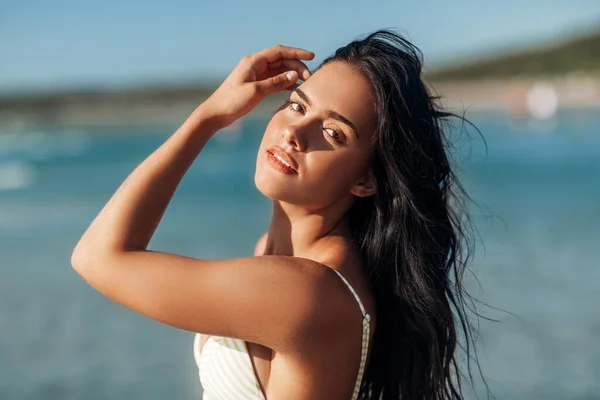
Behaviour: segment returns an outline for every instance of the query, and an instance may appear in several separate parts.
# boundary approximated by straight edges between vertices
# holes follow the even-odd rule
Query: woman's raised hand
[[[300,77],[305,81],[310,75],[310,71],[301,60],[312,60],[315,53],[302,49],[278,45],[263,50],[255,54],[245,56],[220,86],[201,106],[212,116],[218,119],[224,127],[251,111],[266,95],[292,87]]]

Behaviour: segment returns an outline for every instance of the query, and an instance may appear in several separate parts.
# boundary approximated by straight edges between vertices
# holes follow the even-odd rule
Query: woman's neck
[[[316,211],[310,211],[305,208],[281,202],[275,200],[273,204],[273,212],[270,224],[265,251],[265,255],[281,255],[312,258],[313,255],[321,254],[330,247],[345,243],[350,243],[350,229],[347,217],[347,207],[333,206],[320,209]]]

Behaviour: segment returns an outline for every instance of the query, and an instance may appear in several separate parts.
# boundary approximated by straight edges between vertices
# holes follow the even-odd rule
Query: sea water
[[[202,392],[192,354],[192,334],[149,320],[101,296],[73,271],[70,265],[71,251],[85,229],[126,176],[177,127],[171,125],[63,128],[47,127],[6,129],[0,133],[0,399],[199,399]],[[483,373],[496,399],[600,399],[600,312],[597,307],[600,288],[600,119],[596,111],[563,111],[553,120],[536,121],[499,114],[475,114],[470,117],[484,135],[485,143],[472,128],[460,134],[460,124],[455,124],[453,155],[466,188],[475,202],[469,207],[478,234],[471,268],[479,282],[467,275],[467,287],[478,300],[491,306],[478,305],[478,312],[497,321],[479,320],[478,353]],[[211,259],[251,255],[256,239],[267,229],[271,203],[254,188],[253,177],[257,149],[266,121],[245,121],[235,129],[219,133],[207,146],[184,178],[152,240],[151,249]],[[479,395],[483,393],[480,379],[475,383]]]

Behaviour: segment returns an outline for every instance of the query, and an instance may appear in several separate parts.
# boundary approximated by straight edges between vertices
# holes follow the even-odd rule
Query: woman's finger
[[[277,75],[283,74],[290,71],[290,69],[284,67],[280,67],[280,68],[273,69],[269,69],[268,74],[269,75],[265,77],[265,79],[276,76]],[[295,81],[297,82],[284,88],[287,90],[293,91],[295,89],[300,85],[298,81]]]
[[[286,89],[296,83],[299,76],[297,72],[293,70],[292,71],[288,71],[269,78],[255,82],[254,84],[258,91],[266,95],[272,93]]]
[[[268,64],[268,69],[267,73],[277,74],[285,71],[280,71],[281,68],[285,68],[287,70],[293,70],[297,71],[301,79],[306,80],[312,75],[308,67],[302,62],[296,59],[282,59]],[[278,71],[274,73],[273,71]]]
[[[267,72],[263,75],[266,75],[257,80],[261,80],[273,77],[282,73],[287,72],[290,70],[289,68],[281,67],[277,68],[269,68]]]
[[[268,68],[272,69],[275,68],[280,68],[283,64],[283,60],[279,60],[269,63],[268,64]]]
[[[314,53],[304,49],[287,46],[280,45],[276,45],[265,49],[255,54],[256,57],[263,59],[270,63],[278,60],[285,59],[291,59],[312,60],[314,57]]]
[[[275,70],[269,70],[269,77],[278,75],[289,71],[290,70],[283,67],[282,67]],[[287,90],[293,91],[295,89],[300,85],[298,81],[297,80],[294,84],[285,88]]]

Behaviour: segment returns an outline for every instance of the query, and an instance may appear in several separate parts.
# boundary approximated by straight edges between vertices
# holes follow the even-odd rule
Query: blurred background
[[[453,154],[467,189],[476,202],[470,211],[479,234],[472,269],[480,282],[470,278],[467,286],[475,297],[497,309],[480,305],[477,311],[498,321],[480,320],[478,350],[482,370],[496,399],[600,399],[600,313],[597,308],[600,285],[600,4],[599,0],[416,1],[228,2],[123,0],[83,1],[0,1],[0,399],[198,399],[202,395],[192,355],[192,334],[153,322],[98,295],[70,267],[70,252],[87,226],[131,170],[164,141],[186,116],[218,85],[242,56],[278,43],[308,48],[318,55],[311,68],[336,49],[360,35],[382,27],[394,27],[424,51],[426,80],[442,98],[445,107],[465,115],[481,130],[488,147],[473,129],[456,124],[449,133],[457,145]],[[252,114],[215,136],[184,179],[150,246],[154,249],[207,258],[228,258],[250,254],[259,235],[266,231],[271,205],[253,186],[255,154],[269,117],[281,100],[281,96],[266,99]],[[480,378],[468,398],[486,398]]]

